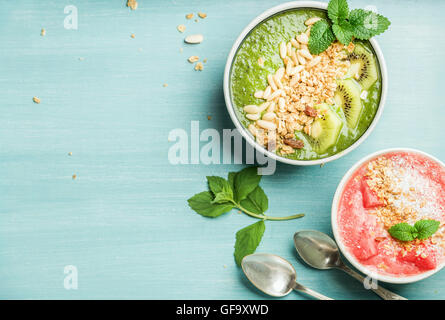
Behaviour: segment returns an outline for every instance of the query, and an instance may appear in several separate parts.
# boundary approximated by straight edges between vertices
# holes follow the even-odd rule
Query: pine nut
[[[262,128],[268,130],[274,130],[276,129],[276,125],[273,123],[268,121],[262,120],[258,120],[256,123]]]
[[[283,92],[283,90],[281,89],[276,90],[274,93],[272,93],[268,100],[269,101],[271,101],[280,96]]]
[[[312,17],[305,21],[305,25],[308,26],[312,25],[321,20],[321,18],[319,17]]]
[[[254,97],[259,99],[263,98],[263,96],[264,92],[260,90],[255,92]]]
[[[271,86],[268,86],[264,92],[263,96],[264,97],[262,98],[267,100],[272,92],[272,90]]]
[[[272,121],[276,117],[275,113],[271,112],[267,112],[269,113],[265,113],[262,118],[264,120],[268,121]]]
[[[297,56],[298,60],[301,65],[305,65],[306,63],[306,61],[304,57],[299,54],[297,54]]]
[[[285,41],[284,43],[283,41],[280,45],[280,56],[283,60],[285,58],[287,54],[287,49]]]
[[[309,59],[310,61],[313,57],[308,50],[304,49],[301,49],[297,52],[299,52],[299,54],[303,56],[303,57]]]
[[[291,75],[291,73],[294,68],[293,67],[293,62],[291,61],[290,60],[286,66],[286,73],[287,75]]]
[[[203,35],[199,34],[194,34],[196,35],[190,35],[185,38],[185,42],[191,44],[198,44],[202,42],[203,40]]]
[[[308,44],[308,36],[304,33],[301,34],[296,37],[297,41],[301,43],[302,44]]]
[[[283,78],[285,71],[286,70],[282,67],[280,68],[279,68],[275,74],[276,79],[281,80]]]
[[[295,50],[294,52],[293,50],[291,58],[295,65],[298,65],[299,63]]]
[[[289,41],[287,44],[287,55],[290,56],[292,51],[292,45]]]
[[[255,114],[260,112],[259,107],[255,105],[247,105],[244,107],[244,111],[249,114]]]
[[[301,48],[300,47],[299,43],[295,39],[291,39],[291,44],[297,49]]]
[[[309,62],[307,66],[307,68],[311,68],[318,64],[321,60],[321,57],[319,56],[317,56]]]
[[[258,114],[247,114],[246,117],[247,118],[250,120],[256,121],[257,120],[260,118],[260,114],[256,113]]]
[[[274,90],[272,91],[276,91],[278,89],[276,85],[274,80],[273,75],[268,75],[267,80],[268,78],[268,82],[271,87]]]
[[[283,98],[279,98],[278,103],[280,109],[284,109],[285,107],[285,99]]]
[[[265,110],[270,106],[270,102],[266,102],[262,104],[259,106],[259,113],[263,112]]]
[[[256,136],[258,133],[258,131],[256,127],[254,126],[256,125],[251,124],[248,126],[248,130],[253,134],[251,135]]]

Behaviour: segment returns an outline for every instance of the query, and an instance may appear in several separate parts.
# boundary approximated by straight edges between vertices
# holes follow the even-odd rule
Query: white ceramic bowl
[[[342,195],[345,185],[353,174],[365,163],[370,160],[382,155],[393,152],[407,152],[422,155],[436,162],[445,168],[445,164],[436,158],[424,152],[415,149],[405,148],[394,148],[390,149],[385,149],[371,154],[363,158],[359,161],[351,168],[348,171],[344,176],[338,186],[334,196],[331,212],[331,222],[334,236],[340,250],[345,257],[352,265],[363,273],[377,280],[385,282],[397,284],[410,283],[425,279],[425,278],[429,277],[442,269],[445,265],[444,262],[435,269],[417,275],[402,277],[383,275],[372,271],[362,264],[347,250],[342,241],[342,239],[339,233],[337,219],[337,211],[341,195]]]
[[[269,151],[265,148],[256,142],[251,133],[241,123],[236,114],[231,98],[230,85],[231,71],[233,62],[239,47],[247,35],[259,24],[273,15],[292,9],[304,8],[327,9],[327,3],[312,1],[296,1],[294,2],[287,2],[269,9],[262,13],[249,23],[236,40],[229,54],[225,68],[224,77],[224,82],[223,86],[226,105],[230,116],[236,127],[249,144],[250,144],[257,150],[271,158],[278,161],[294,165],[316,165],[329,162],[340,158],[359,146],[371,133],[379,120],[383,110],[387,94],[388,80],[386,65],[382,52],[376,40],[371,38],[370,42],[376,54],[380,68],[382,80],[382,88],[380,102],[375,116],[369,127],[357,141],[343,151],[328,157],[322,159],[312,160],[295,160],[286,158]]]

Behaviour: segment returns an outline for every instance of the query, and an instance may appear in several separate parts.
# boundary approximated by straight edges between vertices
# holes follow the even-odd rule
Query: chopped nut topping
[[[188,59],[188,60],[190,63],[194,63],[198,61],[199,61],[199,57],[197,56],[190,56]]]
[[[198,16],[203,19],[204,19],[208,16],[207,15],[206,13],[198,12]]]
[[[194,15],[193,13],[190,13],[186,15],[186,19],[192,19]]]
[[[131,38],[135,39],[133,38],[135,38],[135,34],[131,34]]]
[[[136,0],[127,0],[127,4],[126,5],[132,9],[130,10],[136,10],[138,6],[138,4]]]
[[[304,146],[304,142],[302,140],[290,139],[283,139],[283,141],[285,144],[290,146],[295,149],[302,149]]]
[[[202,71],[204,68],[203,64],[200,62],[198,62],[195,66],[195,70],[198,71]]]
[[[346,73],[350,65],[346,58],[345,46],[338,42],[334,42],[328,49],[319,55],[311,55],[307,47],[308,39],[308,32],[314,20],[308,22],[309,26],[305,32],[297,35],[295,39],[290,39],[288,43],[283,42],[279,46],[278,50],[285,66],[280,68],[274,74],[270,74],[267,78],[268,86],[263,90],[258,90],[253,93],[254,97],[265,100],[267,104],[268,112],[257,117],[253,114],[245,117],[255,122],[255,126],[266,130],[256,132],[255,136],[258,143],[267,146],[269,139],[275,139],[278,153],[283,155],[295,152],[294,148],[290,145],[285,143],[283,139],[291,139],[295,137],[295,132],[303,132],[310,136],[312,132],[312,124],[318,115],[313,106],[323,103],[334,104],[334,96],[337,86],[336,80],[342,78]],[[264,59],[258,58],[258,65],[264,66]],[[276,128],[275,132],[268,132],[268,128]],[[272,125],[267,125],[267,121]]]
[[[304,113],[308,116],[311,117],[315,118],[317,115],[317,111],[313,108],[309,106],[306,106],[305,109]]]
[[[33,102],[37,103],[35,104],[40,104],[41,100],[37,97],[33,97]]]
[[[177,26],[177,30],[182,33],[186,30],[186,26],[182,24]]]
[[[42,27],[40,35],[43,36],[47,35],[46,34],[46,30],[43,28]]]

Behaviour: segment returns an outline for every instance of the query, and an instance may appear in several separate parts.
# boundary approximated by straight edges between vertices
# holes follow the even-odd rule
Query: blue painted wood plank
[[[228,171],[241,169],[243,165],[173,165],[168,162],[169,132],[177,127],[189,132],[192,119],[199,121],[201,130],[233,128],[225,108],[222,92],[222,79],[226,56],[237,36],[247,23],[264,10],[283,1],[276,0],[176,1],[140,1],[138,10],[130,11],[123,0],[75,1],[79,16],[78,30],[64,30],[64,8],[70,2],[19,0],[3,3],[0,13],[0,108],[0,298],[179,298],[266,299],[249,284],[233,262],[234,232],[254,221],[235,212],[215,220],[203,219],[188,208],[186,198],[205,189],[205,175],[226,175]],[[330,207],[335,187],[349,167],[366,154],[383,148],[404,146],[421,149],[445,160],[445,151],[441,142],[444,134],[443,89],[442,81],[445,26],[442,22],[445,2],[404,0],[380,1],[371,3],[392,21],[391,30],[378,38],[386,59],[390,78],[388,99],[383,117],[370,138],[352,153],[323,167],[302,168],[279,164],[275,175],[263,178],[262,184],[270,198],[270,214],[284,215],[300,212],[308,213],[304,219],[286,222],[269,222],[259,251],[278,254],[293,262],[301,282],[312,288],[338,299],[377,298],[347,276],[335,271],[317,271],[309,268],[296,259],[292,244],[293,232],[303,229],[317,229],[331,234]],[[409,298],[426,299],[445,297],[445,272],[419,283],[388,287]],[[63,286],[65,265],[76,265],[79,273],[79,290],[66,290]],[[203,33],[206,40],[198,46],[185,45],[176,25],[184,23],[187,28],[186,34]],[[208,59],[203,72],[196,72],[186,60],[192,54]],[[198,22],[185,19],[185,13],[204,11],[209,17]],[[365,7],[368,1],[351,1],[351,7]],[[296,293],[285,299],[306,299]],[[41,97],[39,105],[32,102],[32,96]],[[40,28],[46,28],[46,37],[40,37]]]

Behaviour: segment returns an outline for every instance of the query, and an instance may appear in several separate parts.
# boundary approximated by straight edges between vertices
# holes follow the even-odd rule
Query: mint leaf
[[[331,20],[334,24],[338,24],[342,21],[348,18],[349,11],[348,4],[346,0],[331,0],[328,5],[328,15]]]
[[[400,224],[393,225],[388,231],[392,237],[393,237],[401,241],[411,241],[415,239],[417,235],[417,229],[412,226],[406,223],[398,223]]]
[[[231,185],[232,190],[235,190],[234,185],[234,180],[237,173],[238,172],[229,172],[228,175],[228,180],[230,187]]]
[[[234,178],[234,189],[236,196],[236,200],[239,202],[245,199],[249,193],[250,193],[258,186],[261,179],[261,176],[257,174],[257,167],[248,167],[238,172]]]
[[[336,37],[342,44],[347,45],[352,41],[354,34],[354,30],[350,23],[346,21],[343,21],[339,23],[341,24],[334,24],[332,28],[334,33]]]
[[[210,203],[222,203],[231,202],[233,199],[233,195],[230,191],[230,193],[225,192],[221,192],[216,194],[214,200]]]
[[[232,187],[231,187],[229,182],[223,178],[222,177],[214,176],[207,176],[207,180],[209,185],[210,190],[212,191],[215,196],[219,193],[222,192],[228,193],[233,195]]]
[[[418,234],[417,237],[418,239],[423,240],[428,238],[432,236],[439,229],[440,223],[439,221],[433,220],[420,220],[415,223],[414,226]]]
[[[258,214],[263,214],[268,208],[268,199],[262,188],[258,185],[247,197],[247,198],[241,201],[240,205],[245,209],[251,212]]]
[[[390,25],[390,21],[385,17],[379,14],[369,11],[361,9],[355,9],[350,12],[349,18],[349,22],[354,30],[354,36],[359,39],[363,40],[367,40],[376,35],[383,33]]]
[[[234,255],[236,263],[240,265],[243,258],[247,255],[254,253],[256,249],[260,243],[264,233],[265,229],[265,224],[263,220],[261,220],[240,230],[236,234],[235,250]]]
[[[325,20],[320,20],[313,25],[310,32],[309,43],[309,49],[311,53],[317,55],[324,51],[334,42],[336,38],[333,32],[329,23]]]
[[[189,199],[188,198],[188,203],[191,208],[199,214],[203,216],[215,218],[229,211],[233,208],[233,205],[229,203],[218,204],[216,203],[212,203],[213,199],[212,193],[208,191],[204,191],[195,195]]]

